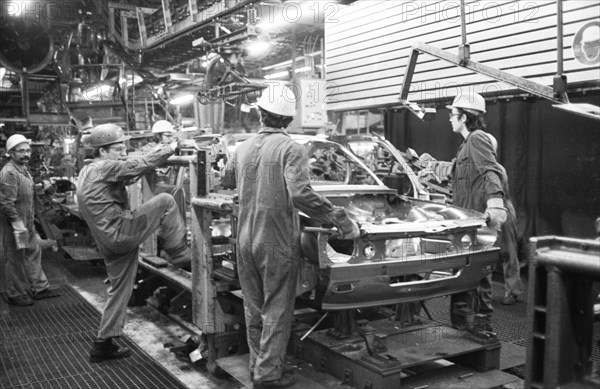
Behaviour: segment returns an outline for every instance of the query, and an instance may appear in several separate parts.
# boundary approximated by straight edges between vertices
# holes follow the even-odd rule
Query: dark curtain
[[[525,243],[529,237],[550,234],[586,238],[596,238],[594,221],[600,214],[600,121],[553,108],[552,103],[546,100],[517,98],[509,100],[488,101],[486,117],[488,125],[487,130],[497,138],[499,143],[498,158],[508,171],[511,196],[517,210],[521,243]],[[385,136],[400,150],[413,149],[419,154],[428,153],[438,160],[452,160],[463,138],[452,132],[448,117],[449,110],[440,105],[433,121],[422,121],[406,110],[388,111],[385,117]],[[570,98],[571,102],[584,102],[600,106],[600,92],[595,92]]]

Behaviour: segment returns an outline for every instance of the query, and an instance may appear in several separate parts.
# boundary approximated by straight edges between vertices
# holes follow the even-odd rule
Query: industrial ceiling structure
[[[0,66],[4,69],[0,86],[2,90],[0,116],[4,121],[29,124],[67,124],[70,117],[90,113],[91,106],[113,105],[121,111],[117,114],[111,111],[105,120],[128,124],[130,129],[135,129],[136,116],[145,115],[136,112],[135,103],[161,103],[168,117],[167,101],[184,93],[193,93],[203,103],[244,95],[259,89],[261,80],[293,78],[297,73],[307,77],[322,77],[323,21],[327,14],[325,8],[317,9],[314,2],[296,2],[241,0],[139,0],[134,1],[81,0],[62,2],[43,1],[2,2],[0,36]]]

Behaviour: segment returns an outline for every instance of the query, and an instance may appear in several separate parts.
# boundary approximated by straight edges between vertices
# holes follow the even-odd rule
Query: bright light
[[[169,101],[170,104],[174,105],[178,105],[187,103],[191,102],[195,100],[196,96],[195,94],[186,94],[174,98]]]
[[[289,75],[289,71],[281,71],[283,72],[278,72],[266,75],[265,74],[265,79],[269,80],[271,79],[275,79],[285,77]],[[306,67],[297,68],[294,73],[298,73],[307,72],[311,70],[311,66],[304,66]]]
[[[291,65],[292,61],[291,60],[287,60],[276,64],[263,67],[262,68],[263,71],[273,70],[274,69],[288,67]],[[317,51],[312,53],[311,53],[306,56],[300,56],[296,58],[297,63],[303,60],[307,57],[315,58],[321,56],[321,52]],[[319,66],[321,65],[317,65],[315,66]]]
[[[3,10],[6,16],[20,16],[25,11],[30,11],[32,7],[30,4],[35,2],[32,0],[25,0],[17,2],[8,2],[5,9]],[[37,11],[37,7],[35,7],[35,11]]]
[[[126,78],[120,78],[119,80],[119,84],[122,85],[126,84],[127,87],[130,87],[143,81],[143,79],[139,76],[137,74],[133,76],[133,80],[130,74],[128,74]]]
[[[265,79],[269,80],[274,79],[285,77],[289,75],[289,72],[285,71],[281,71],[283,72],[272,73],[272,74],[265,75]]]
[[[252,57],[259,57],[265,55],[270,49],[270,45],[268,42],[264,41],[252,41],[247,47],[248,55]]]
[[[81,96],[75,96],[84,101],[104,101],[105,99],[109,100],[114,89],[112,85],[105,84],[98,85],[92,86],[86,89],[81,92]]]
[[[296,69],[295,72],[296,73],[308,72],[309,71],[312,69],[310,66],[304,66],[306,67],[301,67]]]

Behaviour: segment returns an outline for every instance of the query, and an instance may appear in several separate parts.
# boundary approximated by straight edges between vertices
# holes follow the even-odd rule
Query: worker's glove
[[[26,229],[22,220],[18,220],[11,222],[13,229],[13,233],[16,245],[17,250],[26,249],[24,248],[29,248],[29,231]]]
[[[350,220],[351,224],[352,224],[352,228],[347,231],[342,231],[340,238],[343,239],[353,240],[359,237],[360,237],[360,230],[357,223],[353,221]]]
[[[352,221],[348,216],[345,210],[341,207],[337,207],[332,213],[333,222],[339,230],[339,234],[341,239],[357,239],[360,235],[360,231],[356,222]]]
[[[192,139],[179,139],[178,142],[178,147],[181,148],[193,149],[197,149],[197,145],[195,141]]]
[[[502,226],[507,219],[507,210],[504,205],[504,200],[501,198],[490,198],[487,202],[487,207],[484,213],[488,226],[500,232]]]
[[[174,141],[169,144],[169,145],[174,152],[178,152],[177,151],[179,147],[179,142],[178,140],[174,140]]]
[[[21,220],[19,219],[12,222],[11,223],[12,227],[15,232],[18,231],[25,231],[27,230],[25,226],[24,227],[24,222]]]

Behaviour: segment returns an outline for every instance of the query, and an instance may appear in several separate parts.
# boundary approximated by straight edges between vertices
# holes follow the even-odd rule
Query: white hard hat
[[[263,109],[274,114],[282,116],[293,117],[296,113],[296,98],[291,86],[289,83],[277,82],[272,83],[268,83],[257,103],[258,106]]]
[[[166,120],[158,120],[152,127],[152,133],[160,133],[171,132],[175,132],[171,123]]]
[[[581,42],[588,43],[595,42],[600,40],[600,27],[595,25],[591,25],[584,30],[582,34]]]
[[[446,106],[447,109],[458,108],[476,111],[482,113],[486,113],[486,107],[484,98],[480,94],[476,93],[467,93],[463,94],[461,93],[455,97],[455,98],[451,106]]]
[[[30,144],[32,142],[24,136],[20,134],[14,134],[7,139],[6,144],[6,148],[7,152],[9,151],[16,146],[22,143],[26,143]]]

